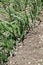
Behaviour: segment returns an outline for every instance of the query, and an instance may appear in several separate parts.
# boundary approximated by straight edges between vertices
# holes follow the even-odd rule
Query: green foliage
[[[7,57],[5,53],[1,50],[0,51],[0,65],[3,65],[3,62],[7,61]]]
[[[14,44],[16,44],[19,43],[20,41],[23,41],[25,35],[30,29],[32,25],[32,23],[34,25],[36,19],[40,10],[41,7],[41,0],[34,0],[32,1],[32,0],[0,0],[0,3],[2,5],[0,9],[0,14],[2,15],[2,14],[5,14],[7,16],[7,20],[5,19],[6,17],[4,17],[4,19],[0,19],[0,50],[2,50],[2,48],[4,48],[3,52],[0,52],[1,54],[0,54],[0,60],[2,60],[0,61],[1,64],[1,61],[2,61],[8,58],[7,57],[6,54],[7,52],[12,52],[12,49],[15,49]],[[31,18],[31,21],[30,21]],[[6,51],[5,51],[6,48]],[[1,48],[1,47],[3,47]],[[6,51],[8,51],[6,52]]]
[[[43,0],[41,0],[42,4],[43,6]]]

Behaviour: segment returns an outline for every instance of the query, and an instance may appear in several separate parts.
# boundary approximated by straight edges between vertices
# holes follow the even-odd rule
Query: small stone
[[[41,36],[40,34],[39,37]]]
[[[18,46],[21,48],[23,46]]]
[[[31,62],[28,62],[28,64],[31,64]]]
[[[35,52],[35,50],[32,51]]]
[[[13,64],[14,65],[15,65],[14,61]]]
[[[15,56],[17,53],[18,52],[15,52]]]
[[[41,59],[38,61],[42,62],[43,60]]]
[[[28,42],[31,43],[31,40]]]
[[[10,65],[12,63],[10,60]]]
[[[42,41],[39,41],[39,45],[41,42]]]
[[[41,65],[39,62],[38,65]]]

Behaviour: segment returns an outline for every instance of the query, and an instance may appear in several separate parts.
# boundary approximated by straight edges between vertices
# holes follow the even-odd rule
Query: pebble
[[[42,62],[43,60],[41,59],[37,61]]]
[[[39,41],[39,45],[41,42],[42,41]]]
[[[31,40],[28,42],[31,43]]]
[[[31,64],[31,62],[28,62],[28,64]]]
[[[18,46],[21,48],[23,46]]]
[[[39,62],[38,65],[41,65]]]
[[[10,60],[10,65],[12,63]]]

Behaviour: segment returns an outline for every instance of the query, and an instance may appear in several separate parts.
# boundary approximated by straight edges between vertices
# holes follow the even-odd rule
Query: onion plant
[[[22,41],[23,41],[25,35],[30,29],[33,24],[34,27],[35,22],[41,7],[41,0],[0,0],[0,6],[1,4],[0,9],[0,15],[4,15],[3,14],[5,15],[4,19],[2,18],[0,18],[0,65],[1,63],[1,62],[6,60],[7,58],[7,53],[10,53],[11,51],[11,54],[13,49],[14,51],[16,47],[16,43],[17,44]],[[7,17],[7,18],[6,19],[6,17]],[[30,21],[30,19],[31,19],[31,20]]]

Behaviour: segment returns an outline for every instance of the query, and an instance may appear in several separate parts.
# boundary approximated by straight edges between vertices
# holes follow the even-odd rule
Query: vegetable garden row
[[[0,15],[6,14],[4,15],[7,15],[3,18],[5,19],[0,19],[0,65],[3,65],[4,62],[6,62],[8,57],[13,54],[13,50],[14,52],[16,48],[16,44],[17,45],[22,41],[23,42],[25,36],[34,25],[35,27],[35,23],[38,17],[38,15],[40,11],[42,6],[42,2],[41,1],[43,0],[0,0]],[[4,18],[8,17],[7,18],[7,19]]]

